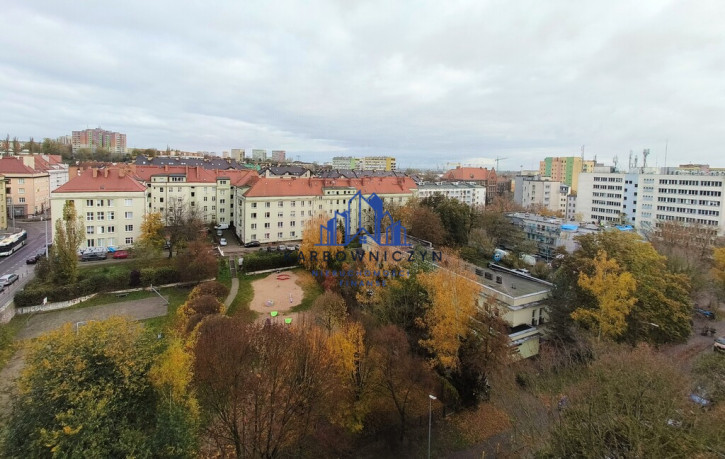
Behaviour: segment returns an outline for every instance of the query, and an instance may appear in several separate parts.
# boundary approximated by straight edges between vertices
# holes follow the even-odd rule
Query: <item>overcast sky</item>
[[[326,161],[337,154],[393,154],[401,167],[434,167],[450,161],[493,166],[493,157],[502,157],[500,169],[534,168],[545,155],[579,155],[584,143],[586,157],[609,162],[615,154],[626,164],[629,153],[651,148],[650,164],[664,165],[666,143],[669,139],[667,165],[693,161],[725,166],[725,2],[607,1],[594,2],[554,1],[256,1],[211,2],[128,0],[121,2],[3,0],[0,40],[0,133],[21,138],[55,137],[91,126],[127,133],[128,146],[215,151],[243,148],[283,149],[296,159]]]

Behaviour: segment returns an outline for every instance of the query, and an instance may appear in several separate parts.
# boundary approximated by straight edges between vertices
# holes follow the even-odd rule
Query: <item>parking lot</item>
[[[239,241],[235,233],[233,228],[222,230],[213,230],[212,237],[215,244],[219,245],[222,238],[226,240],[226,245],[222,246],[222,250],[226,253],[248,253],[257,252],[261,250],[278,251],[281,244],[287,247],[291,244],[294,247],[299,245],[302,241],[293,241],[286,243],[263,243],[256,247],[244,247]],[[221,231],[221,235],[219,235],[219,231]]]

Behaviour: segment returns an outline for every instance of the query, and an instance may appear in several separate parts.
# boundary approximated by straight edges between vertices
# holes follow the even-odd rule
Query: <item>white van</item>
[[[214,228],[217,230],[225,230],[229,228],[229,223],[223,223],[216,225]]]

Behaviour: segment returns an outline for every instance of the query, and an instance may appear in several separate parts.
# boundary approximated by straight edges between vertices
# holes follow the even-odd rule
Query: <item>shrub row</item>
[[[171,267],[161,267],[159,268],[147,268],[129,273],[120,273],[111,275],[103,274],[95,274],[74,284],[60,286],[44,285],[35,285],[20,291],[16,293],[14,299],[16,307],[24,307],[42,304],[44,298],[48,298],[48,302],[57,302],[69,300],[94,293],[98,293],[142,286],[171,284],[180,281],[179,271]]]
[[[244,272],[251,272],[292,266],[297,264],[297,252],[287,254],[278,252],[259,252],[250,254],[244,256],[243,269]]]

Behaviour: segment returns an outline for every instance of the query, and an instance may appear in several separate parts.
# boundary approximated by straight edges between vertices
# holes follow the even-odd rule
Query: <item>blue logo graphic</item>
[[[320,226],[320,243],[315,246],[346,246],[358,236],[363,244],[367,238],[382,246],[411,246],[407,243],[406,230],[399,221],[394,221],[391,215],[383,209],[383,200],[373,193],[367,198],[363,196],[362,192],[358,191],[348,202],[348,210],[341,212],[335,211],[335,215],[324,225]],[[341,244],[337,244],[338,221],[342,221],[344,226],[344,240]],[[355,215],[358,228],[356,232],[350,231],[351,219]],[[372,220],[372,234],[365,229],[364,224],[368,220]],[[353,208],[356,202],[357,209]]]

